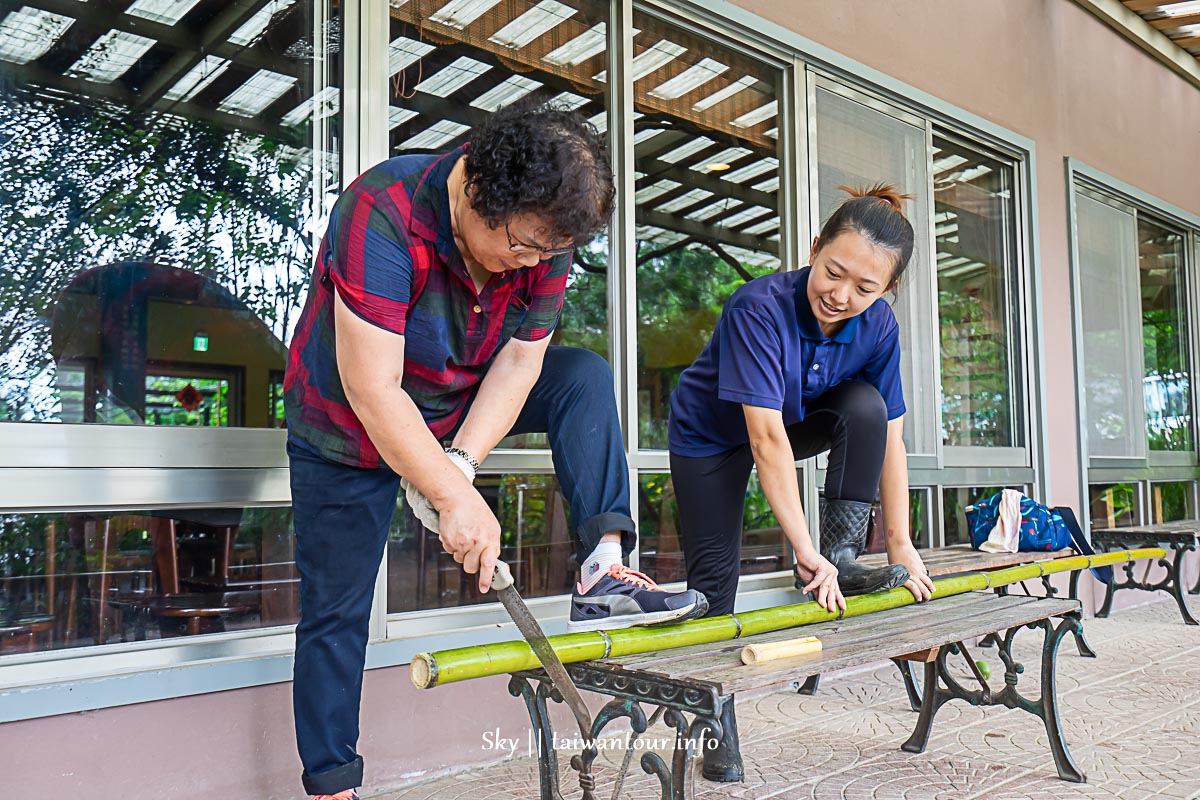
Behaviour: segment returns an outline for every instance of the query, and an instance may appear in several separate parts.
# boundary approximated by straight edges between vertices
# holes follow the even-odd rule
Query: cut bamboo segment
[[[740,657],[743,664],[748,665],[770,661],[789,658],[821,651],[822,647],[821,641],[815,635],[791,640],[747,645],[741,650]]]

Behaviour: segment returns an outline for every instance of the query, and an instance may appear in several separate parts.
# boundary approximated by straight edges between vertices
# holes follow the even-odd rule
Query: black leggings
[[[709,601],[709,616],[732,613],[739,579],[745,493],[754,463],[749,443],[710,457],[687,457],[670,453],[671,474],[678,504],[689,588],[703,592]],[[825,482],[825,498],[873,502],[877,494],[885,449],[888,420],[885,402],[873,386],[860,380],[837,384],[807,407],[805,419],[786,428],[796,461],[830,450]]]

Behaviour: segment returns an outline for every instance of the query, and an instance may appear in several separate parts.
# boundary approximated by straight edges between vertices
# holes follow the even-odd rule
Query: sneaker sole
[[[625,615],[597,620],[590,620],[578,622],[568,622],[567,633],[592,632],[602,630],[614,630],[632,627],[651,626],[685,621],[703,616],[708,611],[708,603],[706,599],[682,609],[636,615]]]

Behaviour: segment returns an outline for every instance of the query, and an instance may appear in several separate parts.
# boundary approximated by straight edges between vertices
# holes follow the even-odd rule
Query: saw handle
[[[513,585],[514,581],[510,568],[504,561],[497,561],[491,586],[493,590],[500,591],[508,588]]]

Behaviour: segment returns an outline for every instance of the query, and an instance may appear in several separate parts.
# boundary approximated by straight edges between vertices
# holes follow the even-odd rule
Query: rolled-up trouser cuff
[[[604,534],[613,531],[621,531],[622,556],[627,556],[632,552],[636,544],[636,527],[631,517],[613,512],[604,512],[589,518],[577,526],[575,531],[578,557],[580,565],[589,556],[599,543]]]
[[[311,795],[333,795],[348,789],[355,789],[363,784],[364,759],[360,756],[353,761],[315,775],[302,774],[302,780],[305,791]]]

